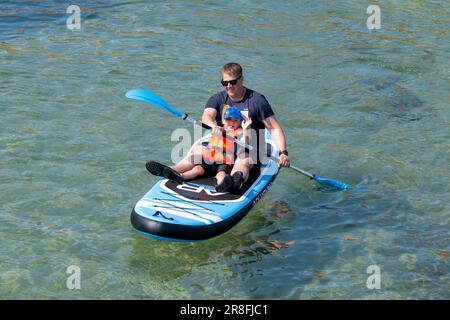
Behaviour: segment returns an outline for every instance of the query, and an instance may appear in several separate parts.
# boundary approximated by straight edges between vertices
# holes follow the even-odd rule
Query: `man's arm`
[[[212,127],[216,126],[216,123],[215,118],[217,114],[217,110],[214,108],[205,108],[202,117],[202,122]]]
[[[217,110],[215,108],[211,108],[207,107],[206,109],[205,107],[202,117],[202,122],[208,125],[213,128],[212,133],[212,134],[217,135],[221,135],[221,127],[218,127],[216,122],[215,119],[217,114]]]
[[[270,132],[272,136],[274,142],[277,148],[281,151],[286,150],[286,141],[284,132],[281,126],[275,116],[271,116],[263,120],[263,122],[265,126]],[[289,164],[289,159],[287,155],[286,155],[281,154],[279,158],[279,164],[282,166],[288,166]]]

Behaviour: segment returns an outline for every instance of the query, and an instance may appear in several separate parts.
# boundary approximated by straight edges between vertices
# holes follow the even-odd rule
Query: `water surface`
[[[381,30],[367,30],[367,4],[359,1],[248,2],[244,1],[77,1],[82,13],[81,31],[66,29],[66,3],[47,1],[3,1],[0,7],[0,230],[0,298],[9,299],[449,299],[450,240],[449,179],[449,6],[443,1],[391,1],[380,3],[382,18]],[[194,129],[152,106],[124,98],[126,90],[145,87],[198,119],[209,96],[220,90],[220,67],[231,60],[243,64],[247,86],[266,95],[286,133],[291,162],[305,170],[367,188],[333,193],[284,168],[271,189],[243,221],[221,237],[197,243],[163,243],[141,236],[130,226],[129,215],[135,203],[158,180],[146,172],[144,165],[149,158],[168,162],[175,143],[170,137],[175,128]],[[81,290],[68,290],[66,268],[72,264],[81,268]],[[381,290],[366,288],[367,266],[378,265],[381,271]]]

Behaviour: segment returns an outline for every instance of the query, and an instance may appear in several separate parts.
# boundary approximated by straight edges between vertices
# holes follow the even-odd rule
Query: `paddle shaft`
[[[206,129],[210,130],[214,129],[212,127],[200,121],[196,120],[192,118],[187,114],[184,114],[183,119],[189,121]],[[312,179],[314,179],[314,175],[292,165],[289,165],[289,168],[293,169],[295,171],[308,177]],[[253,148],[253,147],[242,142],[234,138],[227,136],[229,139],[233,139],[233,141],[246,148],[250,150],[254,149]],[[278,158],[271,156],[270,158],[275,161],[278,162]]]
[[[196,120],[185,114],[185,115],[182,120],[186,120],[194,123],[201,126],[206,129],[212,130],[212,127],[202,122]],[[296,167],[292,165],[289,165],[289,168],[312,179],[314,179],[314,175],[308,172]],[[228,138],[233,139],[234,139],[234,143],[235,142],[242,146],[252,151],[253,147],[249,145],[247,145],[238,140],[231,137]],[[271,156],[270,158],[275,161],[278,162],[278,158]]]
[[[288,168],[289,168],[295,171],[308,177],[312,179],[314,179],[314,175],[308,172],[294,166],[290,164],[289,164]],[[277,162],[278,160],[278,158],[271,156],[270,158],[275,161]]]

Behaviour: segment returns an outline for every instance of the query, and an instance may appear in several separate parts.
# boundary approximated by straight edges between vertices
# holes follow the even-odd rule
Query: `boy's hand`
[[[252,122],[251,118],[248,118],[248,120],[243,119],[241,125],[243,129],[243,130],[247,130],[248,128],[252,123]]]
[[[224,127],[218,126],[217,125],[213,127],[212,131],[212,135],[218,136],[218,137],[222,136],[222,132],[223,128]]]

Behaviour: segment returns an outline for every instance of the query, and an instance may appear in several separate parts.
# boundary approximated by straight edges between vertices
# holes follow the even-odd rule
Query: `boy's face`
[[[231,129],[235,130],[239,128],[240,128],[241,124],[241,119],[231,118],[226,118],[228,119],[224,119],[224,125],[225,129]]]

